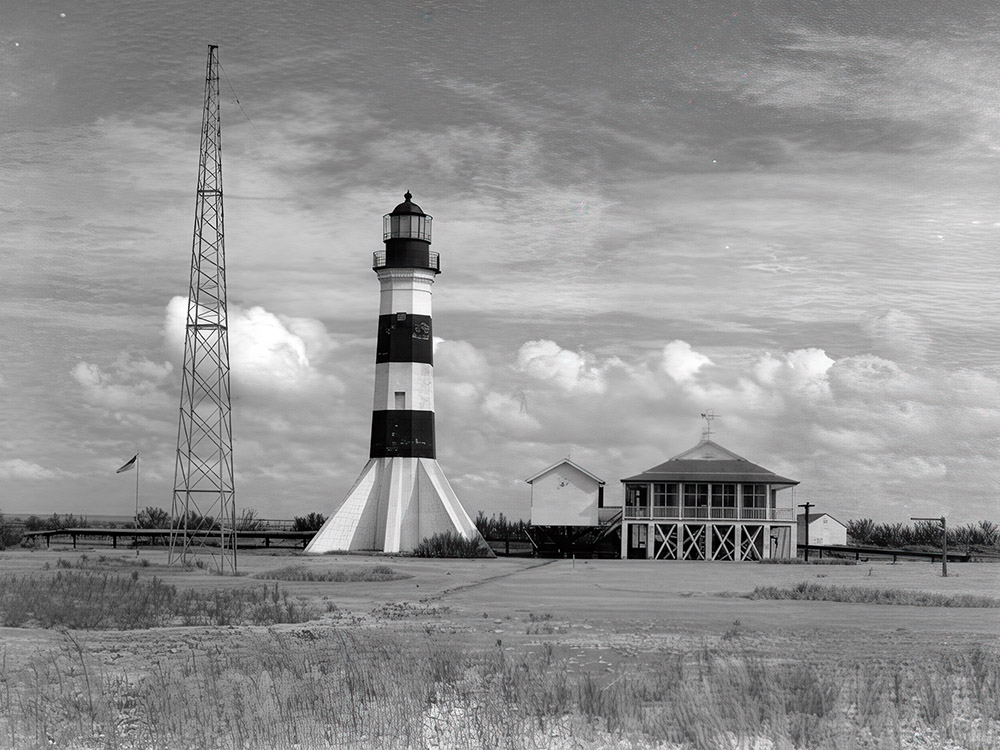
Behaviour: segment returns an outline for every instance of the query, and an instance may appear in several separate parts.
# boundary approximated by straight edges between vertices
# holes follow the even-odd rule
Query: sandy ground
[[[945,650],[995,644],[1000,631],[1000,610],[855,604],[847,603],[751,600],[719,593],[745,593],[760,585],[791,586],[804,580],[830,585],[900,588],[947,593],[970,593],[1000,597],[1000,564],[950,564],[948,578],[942,578],[939,564],[917,562],[824,566],[606,560],[543,560],[515,558],[488,560],[428,560],[396,557],[351,555],[306,556],[292,550],[240,552],[238,576],[220,576],[201,569],[188,570],[166,567],[166,550],[143,550],[138,557],[150,563],[141,567],[131,550],[51,548],[0,552],[0,570],[7,573],[55,572],[60,557],[77,567],[85,554],[88,566],[161,578],[180,587],[217,588],[265,585],[252,576],[294,564],[318,571],[385,564],[410,578],[380,583],[279,583],[280,588],[323,607],[331,601],[337,608],[313,623],[283,628],[324,627],[386,628],[423,638],[440,633],[470,648],[535,648],[545,646],[579,652],[580,662],[609,668],[620,659],[641,659],[644,653],[710,642],[736,626],[748,643],[767,641],[769,650],[797,649],[805,642],[829,657],[904,654],[917,647]],[[111,661],[126,643],[167,652],[193,640],[213,641],[230,636],[233,629],[177,627],[127,633],[84,633],[79,637]],[[30,652],[61,637],[55,632],[0,628],[0,643],[9,654]]]

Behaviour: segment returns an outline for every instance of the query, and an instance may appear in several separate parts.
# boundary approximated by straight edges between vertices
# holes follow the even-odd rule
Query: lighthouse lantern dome
[[[397,238],[422,240],[429,243],[431,239],[431,227],[432,217],[424,213],[420,207],[411,201],[412,195],[407,191],[404,196],[404,202],[397,205],[391,213],[383,216],[383,241]]]

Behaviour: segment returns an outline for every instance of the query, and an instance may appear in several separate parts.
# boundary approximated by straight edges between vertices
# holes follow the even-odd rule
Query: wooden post
[[[942,527],[943,538],[942,543],[942,576],[947,578],[947,555],[948,551],[947,544],[947,530],[946,519],[943,515],[940,520]]]
[[[921,517],[911,517],[910,520],[919,521],[934,521],[941,524],[943,536],[942,543],[942,576],[947,578],[947,525],[945,516],[935,518]]]

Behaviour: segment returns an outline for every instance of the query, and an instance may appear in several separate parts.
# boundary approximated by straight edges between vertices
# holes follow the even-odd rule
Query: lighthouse
[[[383,218],[383,250],[374,252],[373,267],[381,286],[369,459],[356,482],[306,548],[307,553],[355,550],[402,552],[413,550],[423,539],[444,532],[456,532],[471,540],[479,534],[449,483],[436,458],[433,374],[432,287],[440,269],[439,254],[430,250],[432,217],[424,213],[407,191],[404,201]]]

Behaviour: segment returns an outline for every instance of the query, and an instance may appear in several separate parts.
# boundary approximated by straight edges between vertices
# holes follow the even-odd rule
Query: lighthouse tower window
[[[405,392],[394,392],[395,410],[405,410]]]

